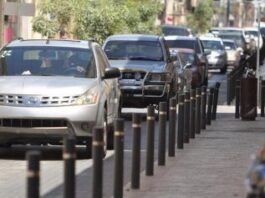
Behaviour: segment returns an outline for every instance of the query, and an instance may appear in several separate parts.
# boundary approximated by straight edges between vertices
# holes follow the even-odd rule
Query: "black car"
[[[171,36],[169,35],[177,36],[175,35],[182,36],[191,36],[191,33],[189,29],[185,27],[176,26],[170,25],[163,25],[162,27],[161,25],[162,32],[164,36]]]
[[[208,83],[208,62],[207,57],[208,53],[204,51],[204,48],[201,40],[197,37],[178,36],[166,36],[165,39],[169,48],[172,50],[170,51],[174,51],[174,49],[179,48],[193,49],[198,56],[200,61],[200,66],[204,68],[202,69],[205,71],[202,77],[203,81],[203,84],[207,85]]]
[[[121,76],[119,80],[122,96],[122,102],[124,107],[145,107],[151,104],[158,104],[163,101],[168,101],[170,97],[176,94],[177,90],[177,76],[176,67],[173,63],[173,60],[170,56],[169,50],[163,37],[155,35],[143,35],[133,34],[131,35],[115,35],[108,37],[104,44],[103,48],[110,62],[111,66],[119,68],[121,72]]]

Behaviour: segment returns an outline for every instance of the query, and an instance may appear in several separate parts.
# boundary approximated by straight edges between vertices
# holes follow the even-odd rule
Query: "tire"
[[[0,148],[9,148],[13,145],[10,143],[1,143],[0,146]]]

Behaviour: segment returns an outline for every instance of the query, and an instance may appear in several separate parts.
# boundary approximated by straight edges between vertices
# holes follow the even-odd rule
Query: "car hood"
[[[16,94],[37,95],[54,95],[58,96],[65,95],[79,95],[94,87],[97,83],[97,79],[77,78],[72,77],[48,76],[0,76],[0,94]]]
[[[216,56],[225,54],[225,51],[221,50],[212,50],[210,56]]]
[[[165,66],[166,66],[165,62],[161,61],[150,61],[126,60],[110,60],[110,63],[112,67],[114,67],[118,68],[122,71],[123,70],[143,70],[147,72],[151,72],[149,71],[156,72],[154,71],[160,72],[164,70],[165,70]]]

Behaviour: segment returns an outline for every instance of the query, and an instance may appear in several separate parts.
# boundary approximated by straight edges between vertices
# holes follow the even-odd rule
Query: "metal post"
[[[201,88],[197,88],[196,91],[196,119],[195,117],[196,123],[196,134],[200,134],[201,130]]]
[[[75,196],[75,163],[76,155],[75,142],[75,138],[72,136],[66,136],[64,139],[63,157],[64,161],[64,198],[74,198]]]
[[[230,97],[231,99],[231,92],[230,94],[231,90],[231,79],[230,74],[227,74],[227,105],[230,105],[231,101]]]
[[[146,159],[146,175],[148,176],[152,176],[154,173],[154,139],[155,123],[155,119],[154,106],[150,105],[149,104],[147,111],[147,142]]]
[[[178,125],[177,142],[177,148],[179,149],[183,149],[184,147],[184,143],[183,145],[184,139],[184,95],[180,94],[178,98]]]
[[[221,83],[217,82],[216,83],[214,90],[213,105],[212,116],[212,120],[216,120],[216,115],[218,103],[218,99],[220,84]]]
[[[123,186],[124,158],[124,120],[119,118],[115,120],[114,131],[115,129],[114,136],[114,190],[113,197],[116,198],[122,198],[123,196]]]
[[[4,43],[3,35],[4,33],[4,5],[3,7],[4,0],[0,0],[0,49],[1,49]]]
[[[176,129],[176,100],[175,98],[171,98],[170,100],[170,104],[169,121],[169,127],[168,144],[168,156],[170,157],[174,157],[175,155],[175,145]]]
[[[39,198],[40,196],[40,192],[39,188],[40,182],[39,183],[40,169],[40,152],[36,151],[28,151],[26,154],[26,159],[28,163],[27,168],[27,198]]]
[[[258,106],[260,103],[259,98],[260,100],[260,70],[259,72],[260,66],[260,26],[261,16],[260,11],[261,13],[260,9],[261,10],[260,2],[258,2],[258,10],[257,14],[258,26],[258,34],[257,51],[257,59],[256,70],[257,86],[257,102]]]
[[[240,80],[237,80],[236,82],[236,86],[235,95],[236,93],[235,98],[235,118],[239,118],[240,116]]]
[[[165,161],[166,143],[166,128],[167,110],[167,105],[169,105],[165,102],[160,102],[159,105],[159,134],[158,157],[158,164],[159,166],[163,166],[165,165]]]
[[[195,138],[195,130],[196,132],[195,123],[196,125],[195,121],[196,107],[196,92],[193,88],[191,91],[190,104],[190,124],[191,122],[190,127],[190,138]]]
[[[201,101],[202,105],[201,120],[201,129],[206,129],[206,110],[207,94],[207,88],[206,86],[202,86]]]
[[[139,189],[140,187],[140,155],[141,137],[141,118],[139,114],[134,113],[133,116],[133,125],[132,123],[133,131],[133,139],[132,158],[132,164],[131,181],[131,188],[134,189]]]
[[[265,81],[263,80],[262,79],[261,90],[261,117],[264,117],[265,116],[264,113],[265,97]]]
[[[213,98],[214,88],[210,88],[210,92],[208,98],[207,114],[207,123],[205,124],[210,125],[211,125],[211,118],[212,108]]]
[[[103,165],[104,139],[103,140],[104,129],[101,127],[95,127],[93,131],[92,151],[93,164],[93,168],[92,187],[92,198],[102,198],[103,186]]]
[[[185,114],[184,121],[184,143],[189,143],[190,127],[190,92],[186,92],[185,95],[184,112],[185,110],[184,116]]]

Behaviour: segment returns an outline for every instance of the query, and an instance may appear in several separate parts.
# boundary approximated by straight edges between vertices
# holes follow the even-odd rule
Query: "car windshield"
[[[242,46],[240,47],[244,48],[244,41],[242,36],[238,34],[232,35],[234,34],[220,34],[217,36],[223,39],[225,39],[234,40],[237,45],[238,46]]]
[[[193,53],[187,52],[181,52],[183,51],[179,52],[179,58],[183,66],[188,65],[186,64],[190,64],[194,65],[196,60],[195,61],[195,57]]]
[[[220,41],[206,40],[202,40],[203,45],[205,49],[214,50],[224,50],[224,49]]]
[[[163,61],[163,54],[160,43],[159,42],[151,41],[108,41],[104,49],[105,52],[109,60],[122,60],[126,59],[131,60],[140,60],[159,61]]]
[[[56,75],[63,76],[85,77],[90,78],[96,78],[96,67],[94,63],[94,59],[91,50],[85,49],[71,48],[59,47],[27,46],[25,47],[9,47],[3,48],[0,52],[0,75],[8,76],[29,75],[52,76]]]
[[[250,37],[251,36],[258,37],[258,31],[252,30],[246,30],[245,33],[245,35]]]
[[[165,36],[172,35],[187,36],[189,36],[189,32],[185,29],[184,28],[180,28],[174,27],[176,28],[170,27],[162,27],[162,31]]]
[[[167,43],[169,48],[186,48],[195,50],[196,53],[201,54],[201,53],[198,43],[197,44],[196,40],[188,40],[184,39],[182,40],[178,39],[176,40],[166,40]]]
[[[224,41],[224,46],[230,48],[228,49],[235,50],[236,48],[236,47],[235,43],[231,42],[228,42]]]

